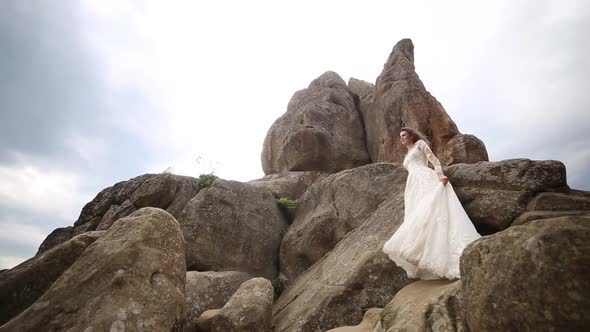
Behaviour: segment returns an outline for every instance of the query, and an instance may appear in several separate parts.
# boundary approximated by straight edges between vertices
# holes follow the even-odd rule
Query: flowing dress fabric
[[[424,141],[418,140],[407,154],[404,160],[403,165],[408,171],[404,200],[404,221],[393,235],[385,244],[382,250],[399,266],[405,270],[409,278],[432,279],[460,279],[459,260],[465,246],[480,237],[457,197],[450,182],[446,186],[438,179],[437,172],[443,173],[440,164],[428,146]],[[428,168],[429,159],[437,171]]]

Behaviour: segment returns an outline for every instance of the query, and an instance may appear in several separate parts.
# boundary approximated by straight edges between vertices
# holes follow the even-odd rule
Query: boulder
[[[389,332],[400,331],[466,331],[464,319],[464,311],[460,280],[455,281],[441,280],[421,280],[410,284],[398,292],[390,303],[381,311],[380,324],[381,331]]]
[[[184,326],[185,331],[193,331],[197,326],[197,322],[202,313],[210,309],[221,308],[237,290],[242,283],[250,279],[250,275],[244,272],[229,271],[219,272],[210,271],[206,272],[189,271],[186,275],[185,299],[186,299]]]
[[[586,196],[562,193],[549,192],[545,192],[537,195],[530,203],[528,207],[528,211],[537,211],[541,210],[546,211],[569,211],[573,210],[586,211],[590,211],[590,197]]]
[[[590,283],[588,278],[590,271],[590,216],[566,216],[556,218],[531,221],[524,225],[514,226],[493,235],[483,237],[467,246],[461,258],[461,273],[467,325],[471,331],[583,331],[590,325]]]
[[[486,234],[504,229],[510,226],[513,220],[525,211],[528,203],[532,196],[531,192],[523,191],[500,190],[498,189],[471,187],[456,187],[455,191],[464,208],[480,234]]]
[[[79,226],[97,217],[102,217],[112,205],[118,205],[122,203],[131,196],[136,189],[145,181],[158,175],[154,174],[145,174],[126,181],[121,181],[110,187],[108,187],[99,192],[95,198],[83,207],[79,217],[74,224],[74,226]]]
[[[210,186],[201,190],[187,205],[179,219],[187,243],[186,248],[186,257],[189,270],[202,271],[242,271],[247,272],[254,276],[261,276],[271,279],[277,275],[278,269],[278,256],[283,230],[287,227],[287,223],[278,206],[275,198],[269,190],[236,181],[229,181],[218,179]]]
[[[172,174],[162,174],[162,175],[150,178],[142,182],[140,186],[132,193],[129,199],[134,206],[138,208],[147,207],[155,207],[163,209],[168,207],[175,195],[177,182],[174,179]]]
[[[381,250],[383,246],[403,221],[403,195],[407,173],[401,166],[395,164],[391,171],[392,187],[389,197],[362,223],[349,233],[329,252],[292,282],[273,305],[273,324],[275,332],[288,331],[323,331],[336,327],[360,324],[365,310],[376,307],[384,307],[399,290],[411,282],[404,270],[396,266]]]
[[[202,313],[200,317],[197,319],[196,326],[194,331],[199,332],[207,332],[211,331],[211,323],[215,317],[219,315],[221,309],[211,309]]]
[[[414,45],[410,39],[403,39],[395,45],[380,74],[376,81],[372,103],[366,105],[361,102],[361,109],[363,113],[368,151],[373,161],[402,162],[407,151],[403,145],[399,143],[399,134],[402,127],[407,126],[419,130],[431,140],[433,152],[443,161],[448,162],[443,158],[445,149],[450,140],[460,134],[456,125],[446,112],[441,104],[428,92],[416,73],[414,63]],[[465,156],[471,162],[487,155],[484,145],[477,145],[477,150],[461,154],[459,143],[448,148],[455,163],[464,162],[461,157]],[[367,95],[368,88],[365,84],[363,88],[353,87],[358,93]]]
[[[88,232],[74,237],[66,241],[40,253],[30,259],[3,273],[0,279],[0,326],[26,309],[44,294],[51,285],[60,277],[63,272],[71,266],[86,249],[90,245],[91,245],[103,232]]]
[[[374,84],[358,79],[351,77],[348,82],[348,87],[352,94],[357,97],[362,101],[365,101],[369,103],[373,103],[375,92],[375,88]]]
[[[489,161],[488,153],[483,142],[474,135],[464,134],[457,134],[451,139],[447,143],[442,153],[441,159],[448,165],[459,163],[467,163],[469,164],[481,161]]]
[[[494,162],[479,162],[472,164],[457,164],[446,167],[444,171],[447,176],[464,208],[480,234],[491,234],[510,226],[514,219],[526,211],[529,203],[536,193],[541,191],[554,190],[567,190],[565,167],[561,162],[553,161],[534,161],[527,159],[511,159]]]
[[[350,90],[354,97],[357,108],[360,112],[363,119],[367,114],[369,108],[374,101],[375,95],[375,88],[374,84],[358,79],[353,78],[351,77],[348,82],[348,86]]]
[[[454,187],[466,187],[485,188],[516,191],[527,191],[533,193],[567,187],[566,172],[565,165],[559,161],[551,160],[533,160],[522,158],[517,159],[511,159],[493,162],[480,162],[472,164],[458,164],[449,166],[445,168],[445,173],[453,184]]]
[[[72,236],[95,230],[107,230],[117,219],[127,216],[139,208],[150,206],[164,209],[176,218],[180,215],[186,204],[200,189],[194,178],[169,174],[145,174],[126,181],[119,182],[112,186],[104,189],[90,202],[84,206],[71,232]],[[49,235],[43,245],[44,251],[66,240],[68,231],[64,229],[55,232]]]
[[[396,166],[389,163],[376,163],[338,172],[326,177],[312,185],[308,191],[301,197],[296,212],[296,218],[282,240],[280,256],[281,271],[286,279],[286,283],[294,279],[328,252],[349,232],[364,222],[377,208],[384,201],[389,198],[396,185],[394,178]]]
[[[135,330],[168,331],[181,328],[180,324],[184,303],[185,273],[184,242],[180,228],[173,216],[163,210],[155,208],[143,208],[126,217],[116,221],[110,229],[85,250],[82,254],[51,286],[33,305],[1,327],[0,331],[114,331]]]
[[[97,230],[105,230],[111,227],[114,222],[119,219],[129,215],[138,209],[129,200],[125,200],[121,205],[112,205],[102,218],[98,226],[97,225]]]
[[[379,320],[379,316],[383,309],[381,308],[371,308],[365,312],[365,314],[361,323],[355,326],[348,326],[331,329],[326,332],[373,332],[376,324]]]
[[[229,300],[210,321],[210,331],[215,332],[225,332],[229,331],[236,332],[271,332],[271,324],[273,296],[273,288],[270,281],[264,278],[253,278],[241,284],[237,291],[232,296]]]
[[[51,232],[44,241],[40,245],[36,255],[38,255],[52,248],[61,243],[65,242],[73,237],[73,226],[58,228]]]
[[[575,216],[590,215],[590,211],[577,211],[528,211],[524,213],[517,218],[513,221],[512,226],[521,225],[528,223],[530,221],[544,219],[560,220],[556,217],[569,216]]]
[[[286,172],[270,174],[263,177],[264,178],[248,181],[247,183],[260,188],[265,188],[271,191],[276,198],[286,197],[292,200],[295,200],[301,197],[313,183],[326,176],[329,174],[316,171],[300,171],[298,172]]]
[[[82,234],[82,233],[96,230],[100,224],[102,217],[103,216],[95,216],[83,224],[78,226],[75,226],[72,232],[74,236],[77,235]]]
[[[341,77],[336,72],[326,72],[310,83],[308,88],[296,92],[290,100],[286,113],[277,119],[269,129],[265,139],[261,156],[264,173],[269,174],[287,171],[314,171],[335,172],[369,163],[370,159],[366,149],[365,138],[362,121],[350,91]]]

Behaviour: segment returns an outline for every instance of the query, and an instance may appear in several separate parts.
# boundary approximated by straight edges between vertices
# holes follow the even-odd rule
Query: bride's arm
[[[430,148],[427,143],[426,143],[422,140],[420,140],[415,143],[418,144],[418,149],[423,153],[424,153],[427,158],[432,165],[433,165],[439,179],[445,186],[448,182],[448,178],[443,174],[441,164],[439,160],[434,154]]]
[[[430,148],[427,143],[426,143],[422,140],[420,140],[415,143],[418,144],[418,148],[421,152],[425,154],[425,155],[429,161],[434,167],[435,171],[439,174],[444,175],[443,173],[441,164],[439,160],[434,154]]]

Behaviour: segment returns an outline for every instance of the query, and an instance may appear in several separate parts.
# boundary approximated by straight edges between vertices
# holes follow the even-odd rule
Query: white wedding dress
[[[408,171],[404,200],[404,221],[393,235],[385,244],[382,250],[399,266],[405,270],[409,278],[430,279],[460,279],[459,260],[462,252],[466,245],[480,237],[457,197],[450,182],[446,186],[438,179],[437,172],[443,172],[439,161],[434,155],[428,145],[422,140],[418,140],[408,152],[404,160],[403,165]],[[434,166],[435,170],[428,168],[428,160]]]

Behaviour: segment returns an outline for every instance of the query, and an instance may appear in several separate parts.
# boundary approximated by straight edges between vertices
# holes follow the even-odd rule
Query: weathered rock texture
[[[572,211],[576,210],[581,211],[590,211],[590,197],[575,194],[555,193],[548,192],[546,193],[541,193],[534,198],[530,203],[527,210],[534,211]]]
[[[530,201],[539,192],[551,190],[568,190],[566,179],[565,167],[561,162],[549,160],[545,161],[534,161],[527,159],[513,159],[495,162],[480,162],[472,164],[462,164],[452,165],[446,168],[445,172],[470,218],[481,233],[488,234],[507,228],[515,218],[525,212]]]
[[[103,232],[89,232],[77,236],[41,253],[11,269],[6,271],[0,278],[0,326],[10,319],[26,309],[45,293],[50,286],[56,281],[65,270],[69,268],[88,246],[94,242]]]
[[[590,215],[590,196],[584,194],[584,192],[577,190],[565,190],[565,193],[553,192],[546,192],[540,193],[531,199],[527,207],[527,211],[522,214],[512,222],[512,226],[525,224],[532,220],[554,218],[562,216],[577,216]]]
[[[301,197],[313,183],[327,176],[329,174],[316,171],[301,171],[297,172],[288,172],[276,173],[267,175],[260,179],[248,181],[248,183],[257,187],[269,189],[273,194],[277,198],[285,197],[294,200]]]
[[[446,168],[446,174],[452,179],[454,187],[462,187],[466,186],[475,187],[480,187],[503,190],[522,191],[527,191],[535,193],[568,186],[567,185],[564,164],[558,161],[550,160],[534,161],[529,159],[522,158],[518,159],[511,159],[494,162],[482,162],[474,164],[463,164],[453,165]]]
[[[475,163],[481,161],[488,161],[489,159],[484,143],[474,135],[464,134],[457,134],[450,139],[442,152],[441,159],[448,165],[460,163]]]
[[[395,45],[376,82],[373,95],[366,91],[370,89],[365,83],[360,88],[358,82],[350,82],[355,84],[354,90],[361,94],[358,98],[362,101],[360,108],[363,115],[365,126],[367,146],[372,161],[380,161],[401,162],[406,154],[406,148],[399,143],[399,133],[401,128],[405,126],[414,128],[422,132],[431,140],[434,153],[447,164],[464,162],[487,161],[488,157],[485,147],[482,142],[473,136],[462,136],[456,125],[446,112],[440,103],[427,91],[415,71],[414,62],[414,46],[410,39],[403,39]],[[372,103],[367,102],[372,99]]]
[[[584,331],[590,324],[590,260],[590,217],[569,216],[552,219],[532,221],[524,225],[511,227],[501,232],[480,239],[467,246],[461,258],[461,270],[467,323],[471,331]]]
[[[74,224],[74,228],[69,227],[57,229],[49,235],[40,247],[39,253],[65,241],[75,235],[94,230],[106,230],[118,219],[129,215],[136,210],[143,207],[154,207],[164,209],[177,219],[187,203],[200,189],[194,178],[169,174],[145,174],[129,180],[120,182],[104,189],[90,202],[83,207],[80,216]]]
[[[321,331],[341,326],[360,324],[364,311],[370,308],[385,306],[397,291],[411,282],[404,271],[396,266],[381,250],[384,244],[403,221],[403,195],[407,173],[400,165],[386,164],[390,168],[391,188],[390,197],[379,205],[374,212],[362,223],[349,233],[330,251],[289,285],[273,306],[273,323],[275,331]]]
[[[296,216],[296,209],[297,201],[308,189],[312,184],[329,175],[330,174],[316,171],[296,171],[294,172],[286,172],[271,174],[267,175],[260,179],[252,180],[247,183],[260,188],[265,188],[271,191],[277,199],[286,198],[295,202],[295,207],[290,207],[280,206],[289,224],[292,223]]]
[[[211,331],[211,323],[215,317],[219,315],[221,309],[209,309],[201,314],[201,316],[197,319],[195,331],[198,332],[207,332]]]
[[[327,72],[311,82],[308,88],[295,92],[288,105],[287,112],[275,121],[270,128],[265,139],[261,157],[264,174],[278,173],[285,171],[317,171],[334,172],[366,164],[370,162],[365,143],[365,136],[362,120],[349,89],[341,77],[334,72]]]
[[[217,332],[225,332],[229,331],[238,332],[271,332],[272,305],[273,301],[273,288],[269,280],[262,278],[253,278],[243,283],[216,315],[212,319],[210,323],[210,331]]]
[[[375,88],[374,84],[361,80],[353,78],[350,78],[348,84],[349,89],[353,95],[357,108],[363,116],[367,114],[369,108],[374,101],[375,95]]]
[[[361,323],[355,326],[351,326],[341,327],[333,329],[328,330],[327,332],[373,332],[376,324],[379,319],[379,316],[383,309],[381,308],[371,308],[365,312],[365,314]]]
[[[41,244],[36,255],[38,255],[60,244],[65,242],[73,237],[73,232],[74,226],[67,226],[69,227],[58,228],[51,232],[47,237]]]
[[[381,329],[386,332],[403,331],[466,331],[464,320],[463,302],[460,281],[453,282],[441,280],[425,280],[415,282],[405,287],[397,293],[393,299],[383,310],[381,314]]]
[[[559,220],[554,218],[565,216],[577,216],[590,215],[590,211],[579,211],[576,210],[572,211],[528,211],[524,213],[514,220],[511,226],[523,225],[530,221],[544,219],[548,219]]]
[[[385,163],[377,163],[342,171],[324,178],[313,185],[300,200],[296,212],[297,217],[284,236],[281,247],[281,271],[287,280],[293,280],[327,253],[349,232],[365,221],[377,208],[380,204],[391,196],[391,192],[396,186],[391,164]]]
[[[203,272],[189,271],[186,275],[186,282],[185,297],[186,301],[184,325],[185,331],[192,331],[196,328],[198,319],[204,311],[211,309],[217,309],[222,307],[236,291],[242,283],[250,279],[250,275],[244,272],[229,271],[219,272]]]
[[[124,218],[119,220],[104,234],[91,245],[83,253],[32,306],[0,328],[0,331],[148,331],[170,331],[175,328],[179,328],[184,304],[185,273],[184,242],[179,225],[171,215],[162,210],[153,208],[143,208]]]
[[[187,205],[179,220],[187,242],[186,253],[187,265],[190,270],[203,271],[244,271],[256,276],[261,276],[271,279],[278,274],[278,256],[283,230],[287,227],[287,223],[279,208],[275,198],[269,190],[240,182],[218,179],[209,187],[202,189]]]

